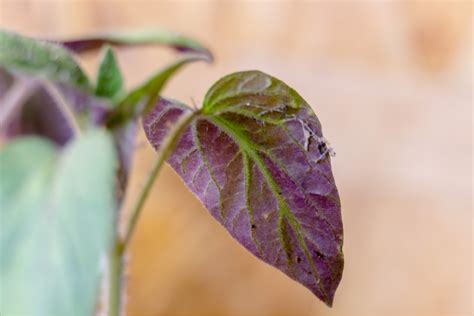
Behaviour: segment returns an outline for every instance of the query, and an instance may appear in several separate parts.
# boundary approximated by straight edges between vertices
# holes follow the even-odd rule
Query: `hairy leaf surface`
[[[116,159],[111,138],[105,131],[93,131],[85,134],[72,142],[61,152],[50,142],[40,138],[27,137],[16,140],[5,146],[0,152],[0,251],[0,315],[31,315],[44,316],[61,315],[80,316],[93,314],[100,275],[100,259],[107,254],[112,240],[114,223],[115,205],[114,195]]]
[[[90,91],[92,89],[88,79],[78,64],[67,50],[56,44],[44,41],[37,40],[4,30],[0,30],[0,66],[8,70],[12,71],[25,73],[40,78],[69,84],[86,91]]]
[[[328,305],[332,304],[334,294],[342,276],[343,264],[342,244],[343,232],[339,197],[330,166],[330,149],[322,134],[320,122],[308,104],[292,89],[277,79],[258,71],[249,71],[232,74],[221,79],[207,92],[201,112],[181,137],[168,161],[189,188],[201,201],[209,211],[229,232],[232,236],[257,257],[279,269],[308,288]],[[159,147],[169,128],[189,108],[177,102],[161,99],[143,121],[144,129],[148,139],[155,148]]]

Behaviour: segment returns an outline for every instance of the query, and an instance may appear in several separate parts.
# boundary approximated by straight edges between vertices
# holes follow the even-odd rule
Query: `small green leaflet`
[[[142,83],[127,93],[117,95],[117,104],[109,113],[106,121],[107,126],[113,129],[116,142],[119,154],[121,169],[119,180],[122,187],[126,186],[127,180],[131,165],[131,159],[133,154],[136,130],[136,119],[140,116],[149,111],[156,102],[163,88],[170,79],[184,66],[195,61],[210,61],[207,55],[199,54],[186,54],[177,60],[169,65],[158,71]]]
[[[97,73],[96,88],[95,94],[100,97],[110,98],[111,99],[121,92],[123,88],[123,80],[114,52],[110,46],[106,45],[102,51],[102,55],[100,65]]]
[[[129,92],[122,98],[118,102],[118,104],[110,114],[108,121],[108,126],[113,127],[118,126],[128,121],[132,118],[137,117],[149,111],[156,102],[162,89],[171,77],[186,64],[196,61],[210,61],[207,56],[200,54],[186,54],[186,55],[162,69],[158,71],[143,83]]]
[[[94,130],[87,133],[67,145],[60,153],[52,143],[43,139],[34,137],[20,138],[6,145],[0,152],[0,241],[0,315],[19,316],[27,315],[44,316],[61,315],[76,316],[93,315],[101,269],[100,262],[108,252],[112,240],[115,214],[115,175],[117,163],[111,138],[104,130]]]

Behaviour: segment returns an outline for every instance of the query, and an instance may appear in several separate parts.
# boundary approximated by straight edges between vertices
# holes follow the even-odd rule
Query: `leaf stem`
[[[108,291],[108,316],[121,316],[123,307],[122,299],[123,293],[123,270],[124,252],[120,240],[117,238],[114,245],[111,250],[109,257],[109,263],[108,276],[109,280]]]
[[[55,100],[58,107],[63,114],[65,118],[69,124],[74,135],[76,137],[81,135],[81,129],[79,124],[73,111],[72,107],[64,97],[61,91],[53,84],[48,81],[44,81],[42,82],[49,95]]]
[[[137,222],[139,215],[154,182],[163,164],[171,153],[179,138],[191,122],[199,113],[199,111],[190,111],[183,114],[173,126],[163,141],[158,151],[151,170],[145,182],[144,186],[134,204],[131,210],[130,218],[123,242],[123,248],[126,247],[130,240]]]
[[[125,233],[124,238],[120,239],[119,234],[116,238],[114,246],[109,255],[109,285],[108,289],[109,293],[109,297],[108,316],[121,316],[123,312],[123,303],[122,301],[124,288],[123,283],[123,278],[124,260],[126,248],[132,236],[135,227],[144,204],[151,190],[153,184],[164,162],[172,152],[179,138],[192,121],[199,113],[198,111],[190,111],[182,115],[172,127],[158,150],[156,157],[151,170],[145,182],[144,186],[132,207],[127,227]]]

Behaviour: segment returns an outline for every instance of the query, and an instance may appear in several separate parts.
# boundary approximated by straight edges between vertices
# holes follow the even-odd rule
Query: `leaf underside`
[[[343,233],[339,195],[332,174],[328,146],[322,135],[320,122],[308,104],[292,89],[277,79],[258,71],[248,71],[232,74],[221,79],[207,93],[201,113],[182,135],[168,161],[192,192],[198,197],[214,218],[220,222],[236,240],[257,257],[274,266],[308,288],[318,297],[330,306],[343,272],[343,255],[342,251]],[[182,104],[162,98],[143,120],[144,130],[149,141],[157,150],[170,127],[189,108]]]
[[[153,29],[147,29],[135,31],[120,31],[101,33],[70,40],[58,41],[57,42],[72,51],[79,53],[99,48],[100,47],[105,44],[124,46],[149,45],[163,45],[171,47],[180,52],[186,52],[197,53],[206,55],[208,59],[212,59],[212,55],[209,50],[196,41],[192,39],[176,33],[161,29],[151,28]]]
[[[43,86],[40,86],[21,106],[16,114],[8,125],[4,127],[6,136],[11,139],[18,136],[35,135],[44,137],[62,146],[66,144],[72,137],[72,132],[71,127],[61,111],[57,102]],[[89,95],[78,89],[67,85],[53,83],[59,90],[69,106],[74,113],[93,126],[102,124],[105,119],[106,111],[109,106],[106,102],[93,96]]]

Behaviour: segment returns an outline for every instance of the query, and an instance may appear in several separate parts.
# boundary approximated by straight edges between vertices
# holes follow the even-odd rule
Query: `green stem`
[[[123,241],[117,236],[114,246],[109,256],[109,279],[108,316],[121,316],[123,305],[122,300],[124,288],[122,282],[123,278],[124,258],[125,251],[133,233],[135,227],[141,211],[154,182],[164,162],[172,152],[179,138],[192,121],[199,113],[198,111],[184,113],[173,126],[163,141],[157,153],[155,161],[142,189],[132,208],[130,217]]]
[[[144,185],[144,186],[134,204],[131,211],[130,218],[123,242],[123,248],[126,247],[130,240],[137,222],[141,210],[156,178],[163,164],[171,153],[179,138],[191,122],[199,113],[198,111],[193,111],[191,112],[187,112],[181,116],[168,133],[161,145],[156,155],[152,168]]]
[[[123,278],[123,250],[120,241],[117,239],[113,247],[109,256],[109,272],[108,276],[109,280],[108,291],[108,316],[122,316],[122,296],[123,286],[122,282]]]

